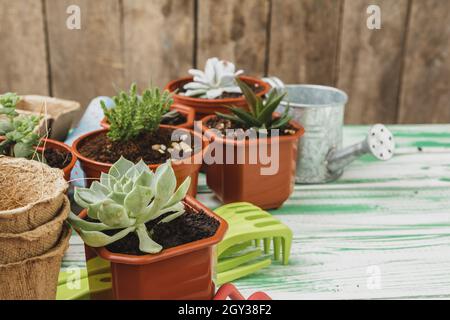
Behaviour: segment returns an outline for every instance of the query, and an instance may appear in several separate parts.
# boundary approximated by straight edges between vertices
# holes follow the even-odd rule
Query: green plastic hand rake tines
[[[271,264],[270,258],[260,259],[265,254],[269,254],[272,240],[274,252],[273,257],[275,261],[279,260],[282,253],[282,262],[284,265],[288,264],[290,254],[292,239],[292,231],[277,219],[267,212],[249,203],[242,202],[225,205],[215,210],[216,213],[228,222],[229,228],[223,241],[218,244],[217,253],[219,260],[217,267],[217,283],[222,284],[243,277]],[[262,239],[264,246],[264,252],[259,248]]]

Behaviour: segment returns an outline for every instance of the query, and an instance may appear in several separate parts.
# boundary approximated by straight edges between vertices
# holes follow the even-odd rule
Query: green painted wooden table
[[[388,127],[394,132],[397,143],[397,155],[389,162],[377,162],[370,156],[365,156],[351,164],[338,181],[325,185],[296,186],[294,193],[281,209],[271,212],[289,226],[295,232],[290,263],[287,267],[275,263],[255,274],[235,282],[239,289],[246,295],[261,289],[277,299],[427,298],[450,298],[450,125],[401,125]],[[74,266],[84,267],[84,254],[81,239],[72,236],[71,246],[64,260],[63,267]],[[367,126],[353,126],[344,128],[345,145],[360,141],[368,130]],[[221,205],[209,191],[202,175],[200,182],[198,199],[211,208],[215,208]]]

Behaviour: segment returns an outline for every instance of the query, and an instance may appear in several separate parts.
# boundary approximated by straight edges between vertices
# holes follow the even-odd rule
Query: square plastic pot
[[[215,245],[222,240],[227,229],[227,223],[209,209],[193,198],[188,196],[184,202],[198,213],[201,209],[208,215],[219,221],[219,226],[214,236],[165,250],[158,254],[152,255],[137,256],[113,253],[109,251],[104,247],[100,248],[87,247],[87,260],[93,259],[97,256],[110,262],[113,298],[119,300],[209,300],[213,298],[215,291],[215,286],[213,282],[213,267],[216,259],[215,254]],[[86,217],[86,210],[79,214],[82,218]],[[95,271],[90,273],[88,261],[88,273],[95,275]]]
[[[279,150],[278,169],[275,174],[264,175],[260,172],[264,168],[268,168],[268,165],[263,164],[258,156],[256,162],[252,163],[249,156],[250,151],[259,140],[253,140],[239,141],[223,138],[213,134],[208,137],[213,141],[209,148],[214,149],[214,142],[223,145],[223,153],[222,164],[212,164],[207,166],[207,185],[224,204],[236,202],[249,202],[264,209],[272,209],[279,208],[287,200],[294,190],[295,181],[298,141],[304,133],[304,129],[299,125],[292,121],[290,124],[298,131],[293,135],[279,136]],[[234,160],[233,164],[226,164],[227,155],[226,148],[232,148],[234,153]],[[266,147],[270,156],[273,148],[272,139],[268,138],[264,144]],[[215,115],[206,117],[202,121],[202,130],[205,135],[208,129],[204,124]],[[238,158],[238,153],[245,154],[244,158]]]

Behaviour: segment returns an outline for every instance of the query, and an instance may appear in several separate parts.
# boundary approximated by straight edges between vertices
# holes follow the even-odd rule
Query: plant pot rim
[[[65,168],[59,169],[64,171],[64,173],[70,172],[71,170],[74,166],[77,160],[77,157],[74,153],[72,149],[66,144],[62,142],[48,138],[44,138],[40,141],[42,141],[47,145],[59,146],[61,148],[65,150],[72,155],[72,159],[70,163],[66,166],[64,167]],[[36,148],[39,152],[43,152],[45,148],[41,146]],[[4,140],[5,138],[4,136],[0,136],[0,142]],[[59,168],[54,168],[57,169]]]
[[[279,142],[289,141],[298,139],[304,135],[305,131],[304,127],[299,124],[293,120],[288,123],[298,131],[292,135],[285,135],[279,136]],[[221,137],[213,133],[212,138],[216,141],[223,143],[229,144],[240,145],[244,144],[247,145],[254,144],[258,142],[260,138],[249,140],[251,139],[245,139],[244,141],[240,141],[228,138]],[[216,115],[208,115],[201,119],[201,129],[204,135],[208,129],[209,130],[213,128],[208,128],[205,124],[211,119],[219,116]],[[279,115],[278,113],[274,113],[275,117]],[[271,138],[266,139],[270,142]]]
[[[163,250],[157,254],[151,254],[139,256],[116,253],[112,253],[105,247],[96,248],[90,247],[95,251],[97,255],[111,262],[116,263],[132,265],[142,265],[154,263],[202,249],[219,243],[223,238],[228,228],[228,224],[224,219],[217,215],[193,197],[188,196],[182,201],[189,206],[190,206],[198,211],[202,210],[209,216],[219,221],[219,226],[214,235],[208,238],[203,239],[188,243],[175,247]],[[79,216],[84,219],[87,215],[87,210],[84,209]]]
[[[51,145],[58,146],[61,148],[65,150],[72,155],[72,159],[71,159],[70,163],[63,168],[62,169],[65,173],[69,174],[72,169],[75,165],[77,160],[78,160],[72,149],[66,144],[62,142],[53,139],[47,138],[43,139],[47,147],[47,145],[53,146]],[[44,149],[44,147],[37,147],[38,151],[42,152]]]
[[[81,136],[74,141],[72,145],[72,150],[73,152],[79,160],[98,166],[110,168],[114,164],[103,162],[99,162],[91,159],[81,154],[78,147],[84,140],[92,136],[97,135],[104,132],[108,132],[109,129],[105,128],[89,132]],[[195,136],[202,138],[202,149],[196,153],[192,154],[191,157],[177,160],[172,160],[173,165],[181,164],[185,163],[189,158],[191,164],[195,164],[194,159],[207,148],[208,142],[205,138],[196,132],[190,129],[186,128],[182,128],[174,126],[168,125],[160,125],[159,128],[164,128],[176,130],[183,130],[187,131]],[[163,163],[157,164],[147,164],[150,169],[155,169]]]
[[[185,77],[171,81],[166,85],[165,89],[172,93],[180,102],[186,101],[192,104],[198,103],[203,104],[210,104],[211,106],[222,105],[230,105],[242,103],[246,98],[243,96],[236,98],[217,99],[213,99],[197,98],[189,97],[175,93],[170,89],[174,87],[178,88],[180,87],[179,83],[193,81],[193,77],[191,76],[189,77]],[[244,81],[257,84],[264,88],[261,92],[257,93],[257,96],[262,96],[266,94],[270,91],[271,87],[269,84],[257,78],[248,76],[240,76],[239,78]]]
[[[176,110],[183,114],[186,118],[186,121],[178,125],[174,125],[178,128],[190,128],[193,126],[195,118],[195,110],[192,108],[188,106],[183,105],[176,103],[175,103],[169,108],[172,110]],[[109,129],[110,125],[107,120],[106,117],[102,117],[104,118],[100,121],[100,125],[105,129]]]

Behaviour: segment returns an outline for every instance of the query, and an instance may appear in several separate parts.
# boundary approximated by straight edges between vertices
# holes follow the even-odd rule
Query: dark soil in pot
[[[160,128],[157,132],[151,133],[146,133],[142,134],[136,138],[128,141],[113,141],[109,139],[106,132],[93,136],[86,140],[79,148],[80,153],[84,156],[95,161],[106,163],[115,163],[122,156],[131,161],[137,163],[142,159],[146,164],[158,164],[163,163],[172,157],[168,149],[172,148],[172,143],[177,142],[181,144],[182,140],[172,141],[172,129]],[[192,155],[192,152],[185,152],[181,151],[182,158]],[[194,150],[194,139],[191,139],[191,149]],[[155,148],[155,147],[165,145],[165,150]]]
[[[54,149],[49,148],[44,151],[44,155],[46,162],[50,167],[55,168],[62,169],[68,166],[72,160],[72,154],[68,152],[62,150]]]
[[[244,127],[239,123],[226,119],[219,117],[214,117],[206,121],[206,127],[219,130],[222,134],[222,137],[228,136],[226,130],[237,130],[241,129],[244,130],[248,130],[248,127]],[[289,124],[282,130],[280,130],[280,136],[294,135],[298,130]],[[229,138],[235,138],[235,136],[229,136]],[[270,129],[267,134],[270,136]]]
[[[166,118],[161,121],[161,124],[167,125],[171,125],[175,126],[180,125],[186,123],[187,119],[183,114],[179,113],[177,113],[177,115],[175,117],[167,119]]]
[[[165,249],[176,247],[181,245],[208,238],[215,234],[219,226],[219,221],[208,215],[201,210],[197,212],[189,206],[185,204],[185,213],[176,219],[168,223],[157,224],[171,213],[166,214],[146,224],[148,231],[152,233],[152,239],[162,246]],[[130,233],[125,237],[105,247],[111,252],[116,253],[141,256],[147,254],[139,250],[139,241],[138,236],[134,233]],[[117,230],[104,231],[105,234],[112,235],[117,234]],[[87,221],[95,221],[87,217]]]
[[[228,93],[226,92],[213,100],[216,100],[222,99],[239,98],[243,96],[243,94],[241,93]],[[256,94],[262,92],[264,89],[264,87],[262,87],[256,83],[247,83],[252,90],[252,91],[256,93]],[[187,91],[183,88],[186,83],[185,82],[181,88],[179,88],[178,93],[180,93],[182,94],[186,92]],[[196,98],[194,97],[193,97],[191,98]]]

